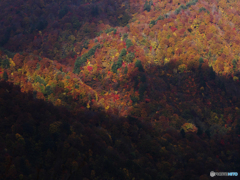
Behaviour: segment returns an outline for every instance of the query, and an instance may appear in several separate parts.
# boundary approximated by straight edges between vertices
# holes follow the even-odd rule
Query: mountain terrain
[[[0,5],[0,86],[0,179],[50,179],[64,179],[103,180],[108,179],[151,180],[183,179],[206,180],[211,179],[210,172],[239,172],[240,166],[240,72],[240,33],[240,2],[233,0],[191,0],[149,0],[106,1],[52,0],[21,1],[1,0]],[[222,180],[227,177],[217,177]]]

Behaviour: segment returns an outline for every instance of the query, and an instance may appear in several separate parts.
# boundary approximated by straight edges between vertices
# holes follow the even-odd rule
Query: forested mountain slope
[[[63,1],[59,0],[53,1],[8,1],[2,0],[0,4],[1,11],[0,16],[0,71],[1,85],[0,98],[1,158],[1,178],[6,179],[85,179],[202,179],[209,179],[210,170],[223,172],[239,170],[240,113],[239,92],[240,88],[239,73],[240,38],[239,33],[240,17],[239,2],[232,0],[211,1],[195,0],[190,1],[178,0],[145,1],[140,0],[118,1],[79,1],[75,0]]]

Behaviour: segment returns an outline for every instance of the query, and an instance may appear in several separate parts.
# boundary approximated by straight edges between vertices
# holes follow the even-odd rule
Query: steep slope
[[[182,0],[142,1],[132,1],[120,1],[114,4],[108,4],[102,1],[81,3],[73,2],[67,5],[60,1],[49,3],[42,1],[33,5],[45,19],[39,19],[40,27],[36,26],[31,32],[26,22],[34,20],[34,15],[27,11],[30,1],[26,1],[21,11],[17,8],[7,6],[9,2],[3,1],[0,5],[5,10],[1,15],[1,44],[4,48],[0,52],[0,59],[1,65],[0,78],[19,86],[22,93],[27,93],[35,99],[41,99],[53,104],[58,108],[64,106],[73,116],[82,115],[85,111],[95,113],[103,113],[106,123],[99,123],[97,115],[89,119],[83,118],[92,131],[97,126],[101,126],[111,136],[115,133],[115,137],[126,138],[121,145],[121,140],[105,144],[103,149],[116,147],[115,152],[122,152],[125,160],[122,166],[117,163],[116,168],[121,168],[122,177],[130,179],[138,179],[142,176],[146,179],[163,179],[176,178],[174,172],[185,179],[206,179],[210,170],[210,165],[215,171],[238,170],[239,157],[236,152],[239,148],[240,129],[239,112],[239,91],[240,87],[239,78],[239,46],[240,40],[239,33],[239,3],[234,1],[204,1],[200,0],[186,1]],[[101,178],[100,171],[97,167],[102,161],[96,156],[94,160],[97,165],[87,167],[86,175],[74,170],[68,170],[68,179],[73,172],[74,179],[79,176],[94,179]],[[138,126],[147,126],[143,141],[134,139],[142,132],[141,128],[132,132]],[[134,153],[139,152],[143,158],[132,160],[133,156],[121,148],[130,149]],[[14,136],[18,139],[25,136],[20,128],[12,133],[12,142]],[[196,164],[209,164],[206,168],[198,171],[192,166]],[[8,27],[11,22],[19,21],[19,12],[22,16],[21,27],[16,22],[16,27]],[[38,176],[32,169],[30,173],[22,173],[24,178],[30,174]],[[56,149],[46,148],[52,153],[59,151],[60,146]],[[112,173],[103,176],[110,178],[118,175]],[[202,147],[210,149],[202,155]],[[193,172],[188,176],[184,169],[188,169]],[[145,125],[137,125],[129,121],[135,121]],[[50,8],[56,9],[50,17]],[[10,170],[8,162],[2,165]],[[144,175],[137,172],[145,168]],[[106,168],[114,163],[106,162]],[[151,162],[146,166],[146,158]],[[55,162],[51,162],[49,166],[53,167]],[[90,143],[96,143],[94,137]],[[17,170],[17,175],[24,170]],[[177,155],[178,150],[184,154]],[[40,165],[32,167],[41,169]],[[124,127],[118,131],[119,125]],[[8,15],[13,11],[12,18]],[[28,21],[24,16],[30,16]],[[16,51],[11,53],[7,49]],[[174,155],[167,156],[167,152]],[[133,162],[137,164],[127,166]],[[21,41],[26,38],[25,44]],[[48,175],[50,170],[45,169]],[[81,10],[87,11],[85,15]],[[116,118],[120,124],[115,123]],[[66,141],[62,138],[59,142]],[[58,126],[58,120],[54,124]],[[4,86],[2,92],[6,91]]]

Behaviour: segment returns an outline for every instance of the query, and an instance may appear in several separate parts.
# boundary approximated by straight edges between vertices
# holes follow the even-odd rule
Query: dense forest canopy
[[[104,179],[155,180],[184,180],[188,179],[205,180],[211,179],[209,171],[222,172],[237,172],[240,168],[240,75],[239,71],[240,43],[240,2],[235,0],[119,0],[115,1],[107,0],[26,0],[1,0],[0,5],[0,170],[0,179],[10,180],[15,179],[67,179],[100,180]]]

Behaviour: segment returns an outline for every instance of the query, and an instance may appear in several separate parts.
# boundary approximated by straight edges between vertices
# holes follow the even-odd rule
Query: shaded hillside
[[[104,30],[98,25],[102,22],[111,26],[125,26],[131,17],[131,14],[137,10],[129,9],[129,1],[120,2],[120,1],[101,0],[97,1],[96,0],[90,1],[50,1],[42,0],[30,1],[32,0],[24,1],[19,0],[15,1],[6,1],[2,0],[0,4],[1,11],[0,16],[0,21],[1,25],[0,32],[0,45],[12,51],[20,52],[21,51],[33,52],[38,53],[53,59],[64,59],[69,56],[74,56],[73,45],[70,43],[83,41],[96,36],[98,32]]]
[[[151,179],[208,179],[210,170],[219,171],[237,171],[239,168],[239,136],[233,130],[229,130],[224,136],[220,130],[213,136],[211,136],[211,131],[204,133],[198,128],[197,135],[194,131],[190,132],[179,131],[171,127],[162,129],[154,127],[151,123],[139,121],[138,119],[129,116],[128,118],[119,118],[103,113],[95,113],[86,109],[74,115],[64,107],[55,107],[50,103],[34,98],[32,92],[27,93],[22,93],[19,86],[14,86],[10,83],[0,81],[0,97],[1,103],[0,110],[1,114],[0,129],[1,134],[0,159],[1,179],[59,179],[77,179],[81,178],[90,179]],[[239,134],[239,121],[237,126]]]

